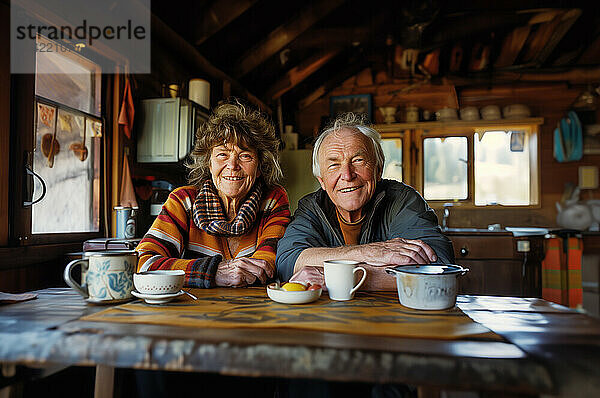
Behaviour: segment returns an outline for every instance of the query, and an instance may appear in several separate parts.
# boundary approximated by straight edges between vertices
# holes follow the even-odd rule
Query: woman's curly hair
[[[204,124],[199,127],[195,135],[195,145],[190,155],[191,159],[186,165],[189,170],[188,180],[190,184],[200,187],[205,179],[210,178],[210,159],[213,147],[221,145],[234,144],[242,148],[253,150],[257,153],[261,177],[266,185],[270,188],[281,183],[283,176],[279,162],[279,140],[276,135],[274,127],[270,119],[265,113],[253,108],[236,98],[232,98],[217,106]]]

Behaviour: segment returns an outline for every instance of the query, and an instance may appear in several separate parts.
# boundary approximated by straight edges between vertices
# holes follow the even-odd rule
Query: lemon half
[[[281,288],[282,290],[289,291],[305,291],[306,289],[306,287],[300,283],[288,282],[289,283],[285,283]]]

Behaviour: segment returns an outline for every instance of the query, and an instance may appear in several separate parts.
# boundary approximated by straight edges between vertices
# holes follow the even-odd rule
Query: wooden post
[[[94,395],[95,398],[112,398],[114,390],[114,368],[109,366],[101,365],[96,365],[96,373]]]
[[[121,163],[122,155],[122,140],[119,131],[118,116],[120,108],[120,91],[121,71],[118,66],[115,71],[113,90],[113,102],[112,106],[113,110],[111,149],[112,158],[110,163],[111,193],[111,199],[108,210],[111,221],[108,232],[106,231],[107,236],[114,236],[116,231],[116,215],[113,210],[113,207],[117,206],[119,201],[119,195],[122,167]]]
[[[2,59],[0,66],[0,152],[3,156],[0,159],[0,246],[6,246],[8,243],[9,227],[9,188],[10,130],[10,81],[11,77],[10,72],[10,56],[9,45],[0,47],[0,55]],[[10,11],[8,5],[2,3],[0,6],[0,18],[4,21],[10,21]],[[9,37],[9,24],[5,23],[2,28],[2,37]]]

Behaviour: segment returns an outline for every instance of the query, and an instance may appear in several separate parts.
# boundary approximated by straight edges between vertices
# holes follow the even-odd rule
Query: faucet
[[[454,206],[453,205],[452,203],[444,203],[443,206],[443,211],[442,228],[443,232],[448,230],[448,219],[450,215],[450,207]]]

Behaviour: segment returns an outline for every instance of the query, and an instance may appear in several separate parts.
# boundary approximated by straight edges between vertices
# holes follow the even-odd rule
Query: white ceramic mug
[[[367,273],[365,268],[357,265],[361,262],[350,260],[329,260],[324,262],[324,269],[325,283],[328,290],[329,296],[332,300],[344,301],[352,299],[356,290],[358,290],[364,282]],[[355,285],[355,273],[359,270],[363,272],[362,279]]]
[[[90,302],[99,302],[130,299],[132,297],[131,292],[133,289],[133,274],[137,264],[137,253],[134,251],[99,251],[97,252],[86,252],[84,259],[71,261],[66,267],[64,271],[64,281]],[[85,271],[81,285],[74,280],[71,275],[72,268],[80,264]]]

